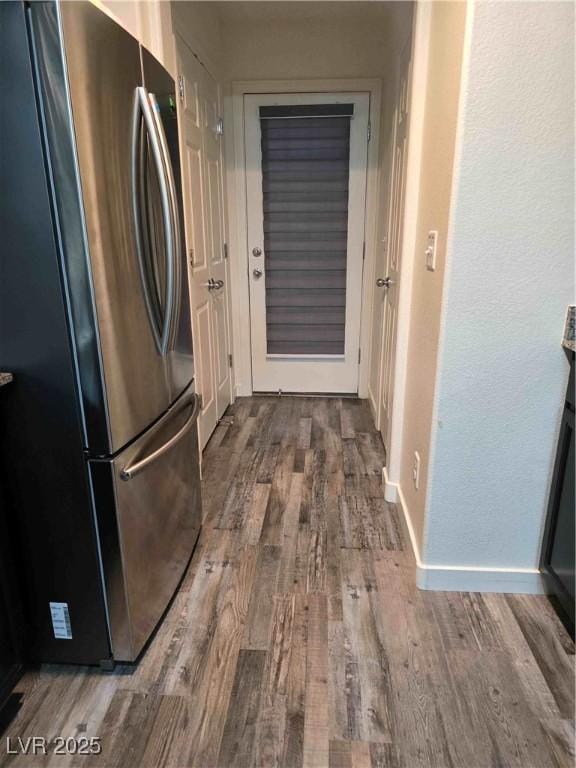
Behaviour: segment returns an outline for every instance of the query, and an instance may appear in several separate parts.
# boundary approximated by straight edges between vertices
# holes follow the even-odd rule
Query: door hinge
[[[223,250],[224,258],[227,259],[228,257],[228,245],[225,241],[223,244]]]
[[[233,366],[233,357],[231,353],[228,356],[229,363],[229,367],[232,368]]]
[[[371,123],[369,120],[367,128],[367,141],[370,142],[372,133],[371,130]]]
[[[222,117],[219,117],[216,124],[216,130],[215,128],[216,135],[221,136],[224,134],[224,121]]]
[[[181,103],[184,103],[184,94],[185,96],[184,87],[184,79],[182,74],[178,75],[178,92],[179,98]]]
[[[358,354],[358,364],[360,364],[361,360],[361,350],[359,347]]]
[[[362,251],[363,257],[363,261],[365,260],[366,244],[364,240],[363,245],[363,253]]]

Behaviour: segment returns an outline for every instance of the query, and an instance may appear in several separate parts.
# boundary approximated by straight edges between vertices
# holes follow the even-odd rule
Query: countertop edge
[[[8,384],[13,381],[13,374],[8,372],[0,372],[0,387],[4,386]]]

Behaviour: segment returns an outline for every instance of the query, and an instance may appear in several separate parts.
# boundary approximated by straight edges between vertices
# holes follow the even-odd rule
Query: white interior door
[[[377,419],[386,449],[390,448],[391,417],[394,389],[394,366],[395,362],[400,264],[401,266],[406,177],[408,114],[408,96],[410,77],[410,46],[406,45],[401,61],[394,115],[391,182],[389,200],[388,229],[385,241],[384,268],[381,274],[376,274],[375,289],[377,293],[374,306],[376,312],[380,308],[382,319],[382,357],[380,369],[380,393]]]
[[[178,69],[181,87],[180,129],[186,235],[191,291],[191,300],[196,380],[196,390],[202,397],[202,408],[198,421],[200,447],[204,447],[219,419],[231,401],[231,380],[229,326],[229,289],[228,270],[224,242],[223,149],[219,118],[220,97],[218,85],[183,42],[178,42]]]
[[[381,196],[378,209],[378,228],[377,245],[375,255],[374,272],[375,278],[371,287],[372,293],[372,306],[370,360],[368,383],[368,396],[377,428],[380,428],[379,420],[380,412],[384,327],[384,310],[386,298],[386,292],[376,282],[377,278],[387,274],[388,266],[388,246],[390,215],[390,203],[393,168],[396,117],[395,112],[389,117],[389,125],[384,126],[385,130],[390,132],[386,146],[384,156],[380,158],[382,172],[386,176],[381,181]]]
[[[327,93],[319,94],[270,94],[245,96],[248,251],[253,391],[357,393],[358,389],[360,316],[361,312],[368,128],[370,98],[368,93]]]

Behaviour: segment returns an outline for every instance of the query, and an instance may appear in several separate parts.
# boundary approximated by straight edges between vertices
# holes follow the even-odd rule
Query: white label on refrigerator
[[[51,614],[54,636],[57,639],[72,639],[72,635],[69,611],[68,604],[64,602],[49,602]]]

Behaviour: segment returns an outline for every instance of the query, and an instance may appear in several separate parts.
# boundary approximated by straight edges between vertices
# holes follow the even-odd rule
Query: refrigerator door
[[[166,336],[169,323],[162,317],[152,324],[149,304],[150,294],[156,298],[155,310],[162,315],[167,308],[167,282],[171,277],[169,257],[171,231],[166,200],[161,199],[167,183],[154,122],[143,111],[139,43],[91,2],[65,2],[58,5],[67,68],[68,90],[74,128],[78,170],[82,194],[89,264],[97,321],[108,432],[108,446],[89,444],[90,453],[114,453],[149,426],[173,401],[167,358],[159,348],[157,334]],[[141,210],[142,200],[136,199],[139,189],[135,179],[136,163],[150,147],[145,163],[148,215],[154,228],[154,266],[151,273],[144,273],[139,255],[135,211]]]
[[[172,398],[177,397],[188,384],[194,374],[189,291],[186,250],[184,235],[181,175],[177,114],[177,100],[175,84],[171,76],[147,50],[142,47],[143,82],[157,118],[158,131],[164,154],[172,213],[171,219],[174,235],[175,257],[175,299],[172,336],[171,345],[167,357],[167,371]]]
[[[199,398],[188,390],[158,422],[135,442],[112,460],[90,461],[90,472],[98,520],[113,656],[117,661],[132,661],[136,659],[164,612],[179,583],[191,556],[201,526],[201,504],[198,447],[196,422],[199,408]]]

